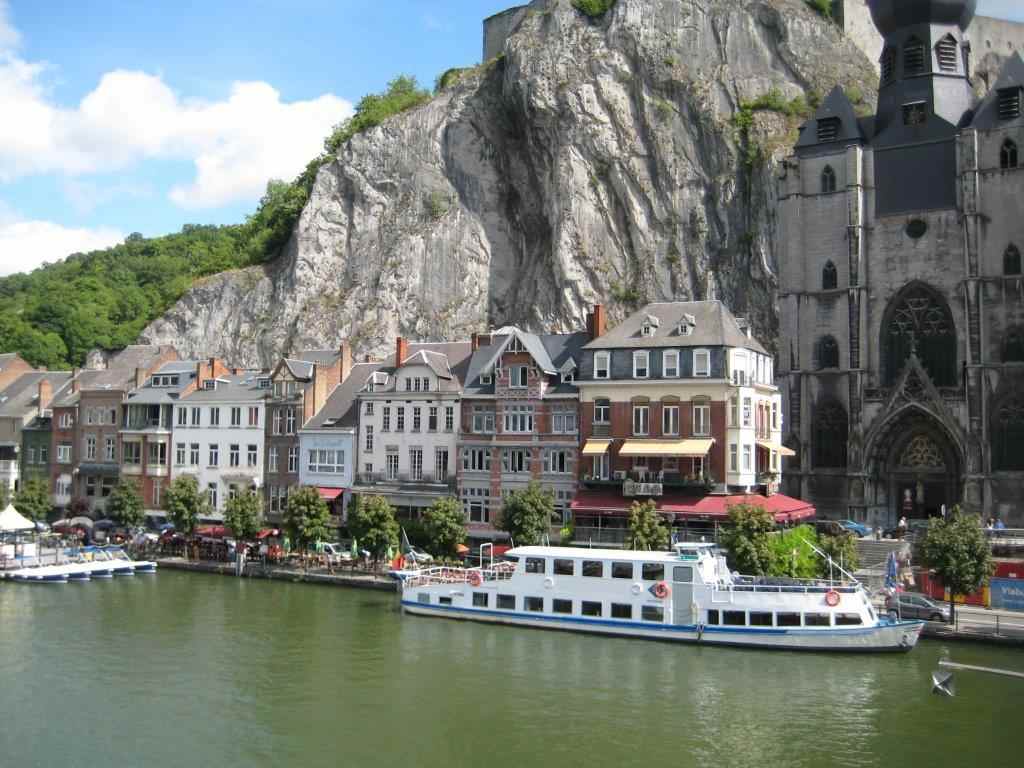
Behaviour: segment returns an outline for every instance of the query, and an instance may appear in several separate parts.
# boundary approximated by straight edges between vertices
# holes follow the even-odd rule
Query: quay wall
[[[243,577],[293,582],[320,584],[330,586],[370,589],[397,592],[397,582],[390,578],[372,574],[359,574],[326,573],[315,571],[303,571],[281,568],[268,568],[257,562],[248,562]],[[199,573],[214,574],[235,577],[235,567],[233,563],[187,560],[180,558],[160,558],[155,561],[160,569],[168,569]]]

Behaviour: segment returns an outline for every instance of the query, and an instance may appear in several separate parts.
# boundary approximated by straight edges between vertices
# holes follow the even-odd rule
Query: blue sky
[[[411,73],[427,86],[447,67],[477,64],[481,56],[481,19],[515,3],[509,0],[121,0],[0,0],[0,275],[25,269],[68,253],[113,244],[134,230],[150,236],[179,230],[183,223],[234,223],[252,211],[268,178],[293,178],[319,150],[323,138],[363,94],[381,90],[396,73]],[[980,12],[1024,21],[1024,4],[1019,0],[980,0]]]

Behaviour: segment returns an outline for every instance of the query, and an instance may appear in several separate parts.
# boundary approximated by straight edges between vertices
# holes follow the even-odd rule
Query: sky
[[[511,0],[103,0],[0,0],[0,275],[29,270],[72,253],[115,245],[134,231],[150,237],[177,231],[186,223],[236,224],[255,208],[269,178],[292,180],[321,149],[324,138],[366,93],[381,91],[396,74],[414,74],[425,87],[448,67],[476,65],[481,57],[481,19],[517,3]],[[1023,0],[979,0],[979,13],[1024,21]]]

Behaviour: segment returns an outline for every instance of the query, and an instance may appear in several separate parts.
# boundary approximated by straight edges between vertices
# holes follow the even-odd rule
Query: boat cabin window
[[[727,626],[746,626],[746,615],[744,611],[723,611],[723,624]]]
[[[536,597],[528,596],[524,598],[524,610],[531,612],[543,612],[544,608],[544,601],[542,597]]]
[[[588,601],[581,601],[581,615],[586,616],[599,617],[603,614],[602,609],[602,605],[600,602]]]
[[[572,600],[564,599],[554,599],[552,603],[552,612],[558,614],[572,614],[573,607]]]
[[[554,574],[559,575],[574,576],[574,561],[570,559],[557,559],[553,560]]]
[[[750,626],[756,626],[769,627],[773,626],[772,617],[773,619],[773,614],[768,612],[750,612],[749,617],[749,622]]]
[[[801,626],[801,617],[799,613],[778,613],[776,616],[776,626],[783,627],[797,627]]]
[[[612,618],[621,619],[633,619],[633,608],[632,604],[621,604],[611,603],[611,614]]]
[[[719,625],[720,621],[719,612],[717,609],[707,610],[707,618],[705,623],[712,626]]]
[[[514,610],[515,608],[515,595],[505,595],[499,594],[497,597],[497,609]]]
[[[633,562],[612,562],[611,567],[611,578],[628,579],[633,579]]]
[[[527,557],[525,563],[526,573],[539,574],[544,574],[546,571],[546,559],[542,558],[535,558]]]
[[[439,596],[439,605],[452,605],[452,598],[449,596]]]
[[[489,593],[481,592],[473,592],[473,607],[489,607]]]
[[[860,614],[856,613],[837,613],[835,616],[835,626],[854,626],[863,624]]]
[[[582,575],[585,577],[595,577],[599,578],[603,576],[603,561],[582,561]]]
[[[806,613],[804,616],[804,626],[824,626],[826,627],[831,625],[829,614],[811,613]]]
[[[664,564],[660,563],[642,563],[642,579],[646,581],[661,581],[664,577]]]
[[[675,566],[673,569],[673,581],[677,583],[692,583],[693,579],[693,571],[692,566]]]
[[[657,622],[662,623],[664,620],[664,612],[662,606],[648,606],[646,605],[641,607],[641,619],[644,621]]]
[[[430,604],[430,593],[418,593],[417,598],[417,602],[421,604]]]

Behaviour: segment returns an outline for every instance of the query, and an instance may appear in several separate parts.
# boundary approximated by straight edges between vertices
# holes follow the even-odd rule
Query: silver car
[[[929,621],[940,621],[948,623],[950,619],[949,605],[934,601],[926,595],[916,593],[899,593],[886,599],[886,610],[891,618],[916,619],[923,619]]]

